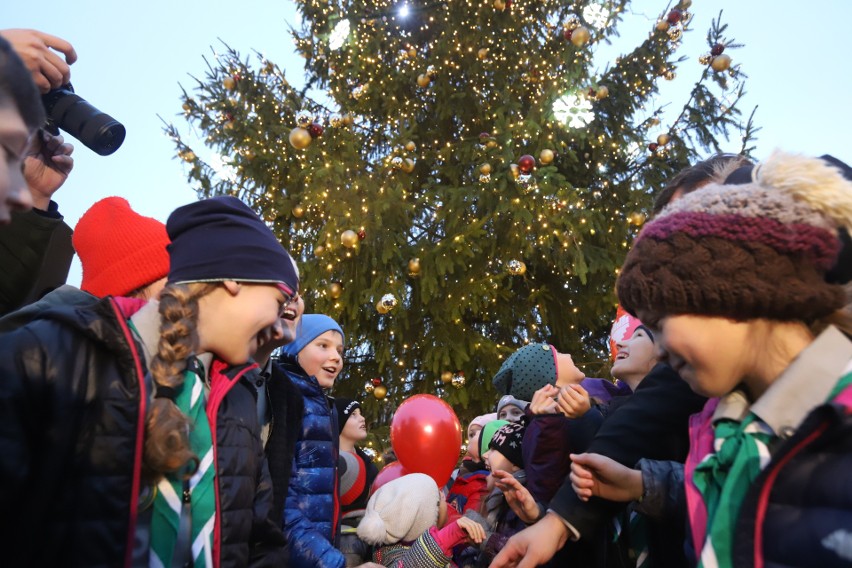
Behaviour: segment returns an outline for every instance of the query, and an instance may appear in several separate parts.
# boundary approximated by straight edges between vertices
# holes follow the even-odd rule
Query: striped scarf
[[[213,564],[213,539],[216,507],[215,496],[215,469],[211,430],[205,410],[206,400],[203,383],[204,369],[200,361],[193,357],[187,363],[183,385],[178,387],[175,402],[180,410],[189,417],[193,425],[189,434],[190,448],[200,460],[197,471],[187,481],[183,471],[168,475],[159,482],[154,500],[151,527],[151,544],[150,567],[170,567],[175,553],[183,505],[189,502],[191,514],[191,554],[194,568],[211,568]]]
[[[729,419],[722,419],[714,425],[714,453],[707,456],[695,469],[693,480],[707,507],[707,522],[706,535],[699,561],[699,568],[732,567],[734,562],[732,554],[734,531],[739,512],[748,490],[761,471],[771,460],[769,445],[776,438],[770,427],[750,411],[741,422]],[[847,373],[837,383],[827,398],[827,402],[834,400],[839,394],[852,385],[852,373]]]

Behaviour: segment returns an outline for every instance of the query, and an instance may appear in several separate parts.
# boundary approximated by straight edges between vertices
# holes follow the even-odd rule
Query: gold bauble
[[[681,9],[684,10],[689,8],[692,4],[692,0],[681,0],[679,4]]]
[[[554,161],[555,153],[550,149],[544,149],[540,153],[539,158],[540,164],[547,165]]]
[[[405,145],[405,149],[409,152],[414,152],[416,149],[416,144],[412,141],[407,141]]]
[[[483,163],[480,167],[479,169],[480,173],[485,175],[490,174],[492,170],[492,166],[488,163]]]
[[[641,226],[645,222],[646,218],[645,214],[637,211],[638,212],[632,212],[628,217],[628,221],[632,224],[637,226]]]
[[[347,114],[342,119],[345,126],[350,126],[354,123],[354,119],[353,115],[349,114]]]
[[[319,245],[314,248],[314,256],[319,257],[323,255],[325,251],[325,247],[321,245]]]
[[[670,141],[670,136],[666,133],[662,133],[664,134],[660,134],[657,138],[657,142],[660,146],[664,146],[668,144]]]
[[[417,52],[416,49],[412,47],[408,51],[408,55],[410,58],[414,58],[417,56]]]
[[[411,258],[408,263],[408,267],[409,275],[416,276],[420,274],[421,270],[420,258]]]
[[[663,20],[660,20],[656,25],[656,30],[662,32],[666,32],[669,28],[670,27],[667,21]]]
[[[384,385],[380,384],[380,385],[374,387],[372,394],[377,400],[382,400],[386,397],[387,393],[387,389]]]
[[[312,143],[312,138],[307,130],[301,127],[297,127],[292,129],[289,135],[289,143],[295,148],[301,150],[306,148]]]
[[[493,5],[496,10],[500,10],[501,11],[505,9],[506,8],[506,4],[504,0],[494,0]]]
[[[477,53],[478,59],[483,60],[487,58],[489,52],[489,48],[480,48]]]
[[[224,123],[224,128],[227,130],[232,130],[234,129],[236,125],[236,121],[232,120],[229,120]]]
[[[730,66],[732,61],[731,57],[723,53],[713,58],[710,64],[714,71],[721,72],[727,70]]]
[[[340,283],[334,282],[329,285],[328,290],[329,296],[333,299],[337,299],[341,296],[342,292],[342,287]]]
[[[510,274],[517,276],[526,274],[527,267],[523,261],[513,259],[507,262],[507,269]]]
[[[491,149],[496,148],[498,145],[497,141],[493,139],[489,139],[486,143],[486,148]]]
[[[300,205],[297,205],[292,208],[292,215],[296,218],[302,218],[305,212],[305,211],[304,207]]]
[[[609,91],[608,87],[604,86],[600,86],[602,87],[599,87],[596,93],[596,99],[601,100],[609,96]]]
[[[225,89],[232,91],[236,88],[236,81],[234,77],[229,75],[224,78],[222,83]]]
[[[404,173],[413,173],[415,166],[415,161],[410,158],[405,158],[402,162],[400,167]]]
[[[442,383],[447,384],[451,383],[453,378],[453,373],[449,371],[445,371],[441,373],[441,379]]]
[[[520,170],[518,165],[513,163],[514,164],[510,164],[509,168],[510,172],[514,179],[517,179],[520,175]]]
[[[590,39],[591,35],[588,29],[584,26],[580,26],[573,30],[571,37],[571,41],[576,47],[580,47],[587,43]]]
[[[417,78],[417,85],[423,88],[428,87],[431,81],[431,79],[428,75],[424,74],[420,74]]]
[[[190,112],[192,107],[191,106],[188,102],[184,102],[186,103],[183,103],[182,107],[185,112]]]
[[[196,160],[196,156],[193,151],[189,150],[188,150],[178,155],[187,162],[192,162]]]
[[[354,248],[358,241],[358,236],[356,232],[352,230],[346,230],[341,233],[340,239],[343,246],[349,248]]]
[[[382,315],[389,313],[391,308],[385,305],[379,300],[376,305],[376,309],[379,314],[384,314]]]

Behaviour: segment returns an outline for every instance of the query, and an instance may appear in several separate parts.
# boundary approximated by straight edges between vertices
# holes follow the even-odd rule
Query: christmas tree
[[[707,34],[708,54],[689,63],[676,54],[691,18],[689,0],[662,9],[644,41],[614,61],[594,61],[595,49],[612,38],[625,12],[626,1],[480,0],[443,1],[305,0],[298,4],[304,25],[293,33],[297,49],[305,58],[306,88],[295,91],[278,65],[260,56],[244,57],[229,48],[210,62],[206,77],[184,93],[184,116],[224,167],[203,160],[175,125],[167,127],[200,195],[237,195],[261,213],[299,263],[307,309],[336,317],[347,333],[347,367],[334,392],[372,401],[367,410],[381,422],[402,399],[419,392],[438,393],[465,418],[485,411],[496,400],[490,379],[507,356],[527,342],[545,341],[572,355],[588,375],[607,376],[607,333],[615,310],[614,281],[625,254],[643,222],[654,194],[675,171],[716,150],[734,132],[746,153],[754,129],[736,107],[743,93],[743,75],[728,55],[735,45],[718,19]],[[658,101],[658,82],[673,79],[680,64],[692,70],[694,84],[686,101]]]

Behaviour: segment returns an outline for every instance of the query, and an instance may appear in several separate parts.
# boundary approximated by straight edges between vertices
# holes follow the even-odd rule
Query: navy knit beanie
[[[169,283],[235,281],[253,283],[281,283],[289,294],[294,294],[298,289],[299,280],[295,263],[272,232],[250,208],[237,198],[229,196],[221,196],[203,200],[178,208],[169,216],[166,227],[171,243],[167,247],[170,256]]]
[[[302,316],[300,325],[295,339],[290,343],[283,346],[282,350],[283,354],[295,360],[298,356],[299,352],[316,338],[328,331],[337,331],[345,341],[345,336],[341,328],[334,319],[326,315],[320,314],[306,314]]]

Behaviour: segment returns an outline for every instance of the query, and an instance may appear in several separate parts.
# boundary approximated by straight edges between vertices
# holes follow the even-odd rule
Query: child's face
[[[467,436],[468,440],[472,440],[472,439],[476,433],[482,430],[483,426],[479,424],[471,423],[468,428],[467,432]]]
[[[29,210],[32,205],[32,198],[23,174],[23,162],[30,144],[31,134],[16,107],[8,102],[0,102],[0,151],[2,155],[0,159],[0,225],[8,224],[11,220],[11,211]]]
[[[576,367],[570,354],[561,353],[557,353],[556,357],[557,369],[557,375],[556,386],[561,387],[579,383],[585,378],[585,374]]]
[[[343,363],[343,339],[337,331],[329,330],[316,338],[299,352],[298,361],[303,370],[310,376],[314,376],[322,388],[331,388],[342,369]]]
[[[660,347],[664,352],[663,356],[696,393],[709,397],[719,397],[731,392],[750,374],[750,369],[755,369],[754,361],[772,355],[754,348],[754,329],[752,322],[737,322],[725,318],[693,315],[676,315],[663,318],[659,323],[661,335],[659,339]]]
[[[212,352],[219,358],[231,365],[243,364],[253,355],[266,336],[270,334],[280,336],[283,330],[275,323],[287,297],[274,285],[237,283],[229,280],[199,300],[198,333],[201,352]]]
[[[618,351],[611,372],[613,377],[622,380],[626,380],[635,376],[641,380],[651,370],[658,360],[655,346],[647,331],[640,327],[635,330],[630,338],[617,343]]]
[[[492,472],[497,471],[504,471],[512,473],[520,469],[510,461],[500,452],[494,449],[490,449],[483,454],[483,458],[488,470]]]
[[[498,420],[505,420],[511,422],[518,422],[524,415],[524,411],[520,408],[512,404],[508,404],[500,410],[498,416]]]
[[[479,446],[482,427],[474,431],[474,435],[469,437],[468,446],[468,450],[467,452],[474,460],[479,461],[481,458],[479,450]]]
[[[349,417],[339,437],[344,438],[354,441],[363,441],[367,436],[367,431],[365,418],[361,414],[360,409],[355,409]]]

